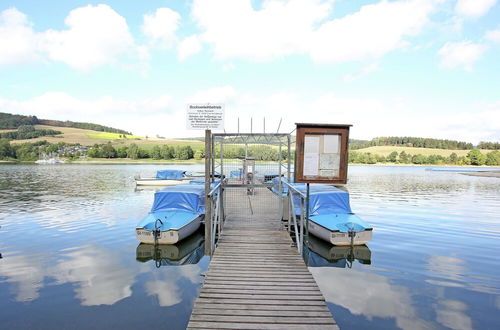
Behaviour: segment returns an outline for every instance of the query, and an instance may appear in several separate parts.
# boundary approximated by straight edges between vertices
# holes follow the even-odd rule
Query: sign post
[[[211,199],[209,196],[211,184],[211,162],[213,150],[211,150],[212,140],[211,130],[224,130],[224,104],[209,104],[187,104],[186,115],[186,125],[188,130],[205,130],[205,255],[212,255],[212,235],[216,235],[212,231],[212,206]],[[218,198],[222,198],[222,196],[218,196]]]
[[[212,217],[212,207],[211,199],[208,195],[210,191],[211,183],[210,173],[211,165],[211,130],[207,129],[205,132],[205,255],[212,256],[212,248],[211,244],[212,240],[212,225],[211,221]]]

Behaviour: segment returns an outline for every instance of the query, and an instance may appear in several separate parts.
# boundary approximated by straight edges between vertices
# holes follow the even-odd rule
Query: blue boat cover
[[[176,180],[182,180],[185,176],[185,171],[179,170],[159,170],[161,171],[157,171],[156,176],[157,179]]]
[[[137,224],[136,228],[143,228],[147,230],[155,231],[155,224],[158,219],[162,222],[158,223],[160,231],[178,230],[200,216],[200,214],[181,210],[177,211],[158,211],[150,213]]]
[[[155,193],[153,206],[150,212],[165,211],[185,211],[200,214],[204,213],[205,190],[203,185],[177,185],[175,186],[169,186]]]
[[[242,170],[241,169],[239,170],[231,170],[230,173],[230,178],[240,178],[240,180],[243,176]]]
[[[352,213],[349,200],[349,193],[337,188],[333,186],[319,185],[310,185],[309,211],[310,216],[325,214],[347,214]],[[306,185],[293,185],[296,189],[305,195],[306,193]],[[294,202],[296,206],[300,202],[300,197],[295,194]]]
[[[309,212],[310,216],[335,213],[346,214],[352,213],[349,201],[349,193],[335,187],[327,185],[311,184],[310,187],[310,193]],[[286,178],[280,178],[278,177],[273,179],[274,185],[272,189],[274,193],[279,195],[279,179],[283,182],[287,182]],[[293,187],[303,194],[306,195],[306,184],[302,183],[294,183]],[[294,194],[294,203],[296,210],[296,214],[300,213],[300,197],[298,194]],[[288,187],[283,184],[283,195],[287,195],[288,191]]]

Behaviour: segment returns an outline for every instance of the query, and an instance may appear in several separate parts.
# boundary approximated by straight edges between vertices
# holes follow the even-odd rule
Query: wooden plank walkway
[[[249,196],[241,189],[227,192],[227,217],[222,236],[211,260],[200,295],[196,302],[187,329],[339,329],[327,307],[324,298],[315,281],[298,252],[287,231],[280,230],[280,218],[276,211],[277,204],[269,202],[274,198],[277,202],[277,197],[266,189],[258,189],[255,196]],[[255,206],[250,215],[240,208],[231,211],[232,203],[236,200],[247,200]]]

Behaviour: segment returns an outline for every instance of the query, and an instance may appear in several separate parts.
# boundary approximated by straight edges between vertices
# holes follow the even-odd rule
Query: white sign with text
[[[204,130],[208,129],[219,130],[224,130],[224,104],[187,104],[187,115],[186,117],[187,129],[194,130]]]

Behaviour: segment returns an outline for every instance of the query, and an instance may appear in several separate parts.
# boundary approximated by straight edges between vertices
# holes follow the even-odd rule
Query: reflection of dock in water
[[[157,267],[164,266],[176,266],[192,264],[197,264],[204,255],[204,238],[200,231],[197,231],[185,239],[175,244],[167,245],[161,244],[157,245],[140,243],[137,247],[136,252],[136,260],[140,262],[147,262],[151,260],[155,261]]]
[[[357,260],[362,264],[371,264],[371,252],[367,245],[351,246],[335,246],[312,235],[310,235],[308,241],[309,253],[307,261],[309,267],[335,267],[344,268],[347,266],[348,268],[352,267],[352,263]]]

